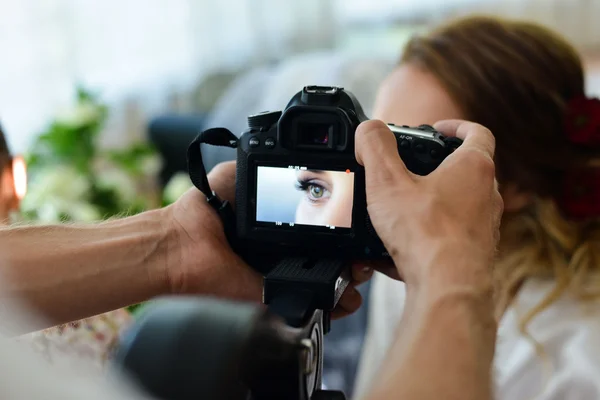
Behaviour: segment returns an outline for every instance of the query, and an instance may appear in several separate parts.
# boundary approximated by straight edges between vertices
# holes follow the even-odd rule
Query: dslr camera
[[[376,233],[367,214],[364,169],[355,159],[355,131],[359,124],[368,119],[354,95],[340,87],[306,86],[291,99],[283,111],[265,112],[248,117],[248,129],[242,133],[237,148],[236,207],[236,236],[243,253],[321,258],[378,259],[390,257]],[[413,127],[388,124],[396,139],[398,153],[409,170],[415,174],[428,175],[462,142],[458,139],[445,137],[430,126],[424,125]]]
[[[359,124],[367,119],[359,103],[351,93],[339,87],[306,86],[292,98],[283,111],[265,112],[248,117],[248,127],[239,138],[224,128],[215,128],[202,132],[188,149],[188,161],[191,180],[221,217],[227,237],[234,250],[263,275],[263,303],[268,305],[267,311],[249,305],[229,304],[202,299],[175,299],[158,304],[141,319],[120,346],[116,359],[118,365],[133,374],[149,393],[164,399],[243,399],[344,400],[343,392],[322,390],[323,337],[330,329],[331,313],[350,281],[348,266],[353,259],[383,259],[390,256],[372,226],[367,213],[364,168],[355,161],[355,132]],[[395,137],[398,153],[409,170],[418,175],[430,174],[462,141],[445,137],[430,126],[411,127],[388,124]],[[202,160],[201,147],[202,143],[237,148],[236,195],[236,210],[212,192]]]

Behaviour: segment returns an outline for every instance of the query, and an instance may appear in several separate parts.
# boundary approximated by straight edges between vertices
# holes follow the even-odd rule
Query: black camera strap
[[[195,187],[205,195],[210,206],[216,210],[223,223],[226,236],[232,246],[235,235],[235,218],[232,206],[227,200],[223,200],[211,189],[207,174],[202,158],[202,153],[201,148],[202,144],[206,144],[223,147],[237,148],[238,144],[238,139],[232,132],[225,128],[212,128],[200,133],[188,147],[187,158],[188,169],[190,178]]]

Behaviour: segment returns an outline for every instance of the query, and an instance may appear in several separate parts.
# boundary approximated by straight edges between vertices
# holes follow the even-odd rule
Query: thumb
[[[375,186],[386,186],[392,183],[401,184],[407,184],[413,180],[410,174],[399,155],[397,141],[393,133],[386,124],[378,120],[370,120],[362,123],[358,126],[355,136],[355,155],[357,162],[365,167],[365,178],[367,188]]]
[[[234,161],[229,161],[220,163],[213,167],[207,177],[209,181],[211,188],[221,199],[229,201],[233,206],[235,202],[236,162]]]

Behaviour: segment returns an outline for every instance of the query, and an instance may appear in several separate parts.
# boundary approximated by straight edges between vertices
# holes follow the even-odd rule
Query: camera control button
[[[408,140],[404,139],[402,140],[401,140],[399,145],[401,149],[409,149],[410,147],[410,142]]]
[[[276,142],[274,138],[270,137],[269,137],[265,140],[264,144],[266,148],[271,149],[275,147]]]
[[[249,140],[249,146],[254,148],[259,146],[260,144],[260,142],[258,138],[256,137],[251,137]]]
[[[432,149],[430,152],[430,156],[435,159],[437,159],[441,157],[441,153],[440,151],[436,149]]]
[[[417,153],[421,153],[421,154],[425,152],[426,150],[426,149],[425,145],[421,143],[417,143],[414,147],[414,148]]]

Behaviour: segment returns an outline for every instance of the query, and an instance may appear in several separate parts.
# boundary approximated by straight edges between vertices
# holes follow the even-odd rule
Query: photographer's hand
[[[176,293],[200,293],[245,300],[260,301],[262,292],[262,278],[233,252],[226,239],[221,222],[216,213],[209,207],[203,194],[196,189],[192,189],[168,209],[167,209],[178,233],[181,253],[181,259],[170,265],[168,274],[171,290]],[[235,162],[228,162],[217,165],[208,176],[212,189],[222,198],[234,205],[235,195]],[[338,318],[352,313],[358,309],[362,302],[361,294],[353,287],[371,278],[372,270],[356,266],[352,272],[354,282],[345,292],[331,317]]]
[[[220,219],[198,190],[192,189],[171,206],[142,213],[131,217],[87,225],[67,224],[52,226],[26,226],[0,228],[0,280],[5,288],[0,297],[0,319],[5,318],[13,311],[6,307],[5,299],[11,301],[15,298],[24,301],[46,320],[21,322],[10,330],[15,334],[76,320],[144,301],[157,296],[182,293],[207,295],[260,302],[262,290],[262,278],[232,251],[225,237]],[[235,168],[225,166],[217,168],[210,175],[211,186],[225,197],[233,200]],[[336,317],[355,311],[362,304],[360,295],[352,286],[341,298]],[[360,282],[370,278],[371,272],[356,268],[353,273],[355,280]]]
[[[432,273],[440,274],[439,268],[432,271],[415,267],[440,246],[448,249],[453,240],[459,250],[473,249],[477,253],[469,253],[469,258],[493,259],[502,208],[502,200],[496,188],[493,154],[495,145],[493,137],[486,128],[474,123],[458,121],[444,121],[435,126],[448,136],[457,136],[465,140],[464,144],[444,161],[435,171],[427,176],[418,176],[408,171],[397,152],[395,138],[386,125],[378,121],[367,121],[358,128],[356,136],[356,156],[358,161],[365,166],[368,211],[377,232],[393,259],[395,271],[383,271],[414,286],[423,281],[424,276],[429,282]],[[457,278],[466,279],[462,274],[449,274]],[[476,271],[466,271],[471,275]]]
[[[459,136],[465,142],[429,176],[416,176],[407,170],[396,150],[396,139],[385,124],[379,121],[367,121],[360,126],[356,135],[356,155],[358,162],[365,166],[368,210],[375,229],[392,257],[399,275],[407,284],[407,300],[399,336],[372,392],[372,398],[449,399],[491,399],[491,367],[494,351],[496,330],[491,273],[503,204],[497,188],[493,158],[495,143],[490,131],[477,124],[460,121],[443,121],[434,126],[448,136]]]

